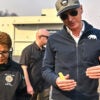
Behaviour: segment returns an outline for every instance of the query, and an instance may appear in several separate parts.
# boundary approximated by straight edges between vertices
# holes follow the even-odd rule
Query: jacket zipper
[[[78,84],[78,71],[79,73],[78,66],[78,61],[79,63],[78,58],[78,43],[76,43],[76,62],[77,66],[75,67],[77,67],[76,72],[77,73],[76,77],[77,81],[77,86]]]

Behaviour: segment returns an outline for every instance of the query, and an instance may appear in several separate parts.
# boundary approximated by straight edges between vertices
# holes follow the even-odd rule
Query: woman
[[[7,33],[1,32],[0,33],[0,100],[18,100],[20,99],[16,97],[20,97],[18,95],[22,87],[24,87],[23,83],[22,85],[23,79],[23,78],[20,67],[20,64],[19,64],[15,62],[11,59],[10,54],[11,54],[10,51],[12,44],[11,38],[10,37]]]

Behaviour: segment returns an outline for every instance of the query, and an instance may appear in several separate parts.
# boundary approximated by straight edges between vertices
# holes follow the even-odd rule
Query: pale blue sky
[[[46,8],[55,8],[55,4],[56,0],[0,0],[1,1],[0,4],[0,10],[1,10],[5,11],[7,9],[10,13],[14,12],[18,14],[20,16],[28,16],[41,15],[41,9]],[[80,1],[83,6],[84,11],[83,12],[83,19],[85,19],[89,21],[91,23],[97,27],[99,27],[100,29],[100,0],[80,0]]]

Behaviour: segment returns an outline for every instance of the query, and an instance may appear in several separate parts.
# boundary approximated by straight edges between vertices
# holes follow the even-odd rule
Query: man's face
[[[48,38],[48,36],[46,35],[41,35],[41,38],[40,38],[42,45],[46,45]]]
[[[80,8],[73,9],[66,11],[60,15],[60,17],[62,20],[65,26],[67,26],[69,29],[73,31],[74,30],[79,28],[81,23],[82,11],[83,13],[82,9],[82,6],[78,7]]]
[[[0,44],[0,64],[4,64],[7,63],[9,55],[9,50],[7,46],[5,45]]]

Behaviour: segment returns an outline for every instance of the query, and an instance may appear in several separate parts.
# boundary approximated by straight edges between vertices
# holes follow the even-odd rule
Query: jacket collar
[[[83,20],[82,19],[83,23],[84,21],[85,27],[83,34],[85,34],[92,29],[93,29],[93,26],[87,22]],[[63,32],[61,32],[64,36],[68,35],[66,36],[71,37],[67,30],[65,25],[64,25],[62,30],[61,31]]]

